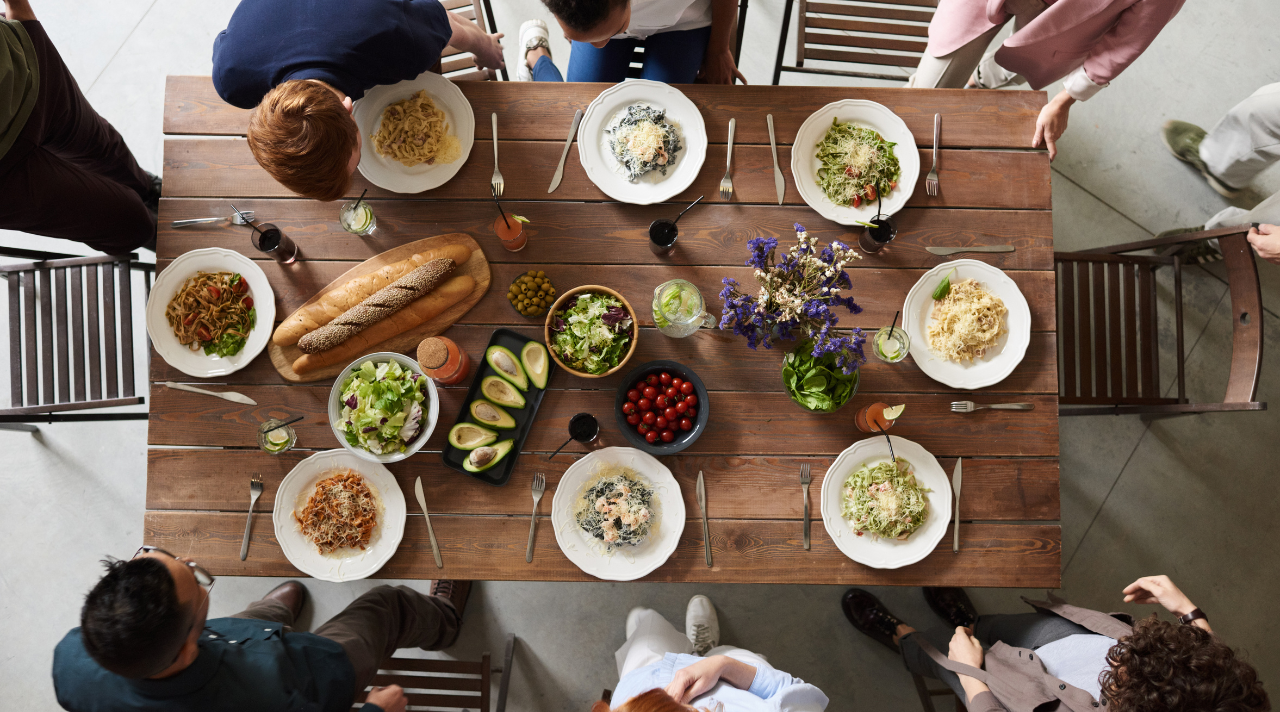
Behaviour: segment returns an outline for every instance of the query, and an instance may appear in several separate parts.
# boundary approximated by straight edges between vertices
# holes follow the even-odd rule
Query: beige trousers
[[[911,75],[906,86],[916,88],[964,88],[969,79],[977,72],[979,88],[994,89],[1009,85],[1025,83],[1024,78],[999,66],[994,59],[997,48],[987,51],[990,45],[1004,26],[996,26],[953,52],[941,57],[933,57],[925,51],[916,72]],[[1045,10],[1047,6],[1042,0],[1005,0],[1005,10],[1013,16],[1015,33]]]

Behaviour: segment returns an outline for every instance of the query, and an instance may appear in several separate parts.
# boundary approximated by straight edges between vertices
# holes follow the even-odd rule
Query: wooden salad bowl
[[[635,352],[639,333],[637,315],[633,307],[623,295],[612,289],[598,285],[583,285],[563,292],[548,310],[544,328],[544,342],[551,357],[558,366],[569,373],[584,378],[604,378],[622,369]],[[552,341],[552,326],[555,315],[562,307],[566,300],[581,293],[591,293],[606,294],[617,298],[632,318],[632,334],[630,348],[616,366],[601,374],[589,374],[571,368],[561,361],[551,347]]]

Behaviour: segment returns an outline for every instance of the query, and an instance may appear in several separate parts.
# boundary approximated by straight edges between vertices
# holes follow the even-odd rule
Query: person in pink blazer
[[[1056,155],[1055,143],[1066,130],[1069,108],[1074,102],[1087,100],[1112,81],[1142,53],[1180,9],[1185,0],[940,0],[929,30],[929,45],[908,85],[921,88],[998,87],[1026,82],[1038,90],[1064,77],[1064,89],[1045,106],[1038,119],[1032,147],[1047,146],[1051,161]],[[992,40],[1009,20],[1014,19],[1014,32],[996,51],[986,51]]]

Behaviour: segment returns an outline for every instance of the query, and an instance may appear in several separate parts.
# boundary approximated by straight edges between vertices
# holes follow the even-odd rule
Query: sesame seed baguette
[[[298,348],[304,353],[313,354],[332,349],[369,327],[385,319],[419,298],[426,295],[452,273],[456,266],[452,258],[441,258],[422,266],[377,292],[329,323],[303,336],[298,342]]]

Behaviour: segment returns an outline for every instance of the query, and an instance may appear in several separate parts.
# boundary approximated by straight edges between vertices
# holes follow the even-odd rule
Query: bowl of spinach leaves
[[[812,355],[813,343],[807,339],[785,356],[782,371],[784,388],[796,404],[808,411],[820,413],[835,412],[848,403],[857,390],[860,372],[856,370],[851,374],[845,374],[836,364],[836,356],[830,353],[817,357]]]

